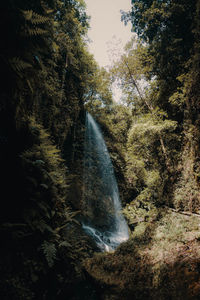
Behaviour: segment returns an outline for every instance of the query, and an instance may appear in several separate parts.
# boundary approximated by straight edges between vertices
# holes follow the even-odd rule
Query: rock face
[[[111,160],[105,143],[99,127],[91,115],[87,113],[86,118],[85,141],[84,172],[84,177],[83,181],[84,183],[83,192],[84,212],[85,216],[84,221],[84,227],[88,233],[98,240],[99,246],[108,249],[113,249],[123,241],[128,240],[128,227],[124,218],[121,212],[121,206],[117,184]]]

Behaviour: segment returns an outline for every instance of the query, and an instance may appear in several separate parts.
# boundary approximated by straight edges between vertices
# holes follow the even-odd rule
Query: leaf
[[[27,27],[26,30],[26,35],[30,36],[34,36],[43,35],[47,33],[47,30],[45,30],[39,27],[33,28]]]
[[[65,247],[70,248],[73,246],[71,244],[66,241],[62,241],[64,242],[59,243],[59,247]]]
[[[23,75],[25,75],[21,72],[28,68],[32,68],[32,65],[29,63],[25,61],[18,57],[13,57],[13,58],[9,60],[9,62],[14,71],[18,73],[22,78]]]
[[[47,190],[49,188],[48,185],[42,183],[41,185],[40,183],[40,186]]]
[[[51,243],[47,241],[44,241],[41,247],[45,256],[46,259],[49,266],[50,267],[52,267],[54,264],[54,262],[56,258],[56,248],[54,243]]]
[[[31,20],[33,13],[33,11],[31,10],[22,10],[22,12],[24,16],[25,19],[27,20]]]

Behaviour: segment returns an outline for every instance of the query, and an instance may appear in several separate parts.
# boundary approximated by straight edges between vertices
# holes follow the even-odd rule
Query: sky
[[[130,39],[133,34],[131,31],[131,23],[126,26],[121,21],[121,17],[120,10],[129,11],[131,10],[131,0],[85,0],[87,7],[87,15],[91,16],[90,27],[88,35],[92,42],[89,45],[89,51],[93,54],[96,60],[101,67],[105,67],[110,65],[112,61],[112,56],[109,50],[117,46],[118,50],[122,53],[123,48]]]

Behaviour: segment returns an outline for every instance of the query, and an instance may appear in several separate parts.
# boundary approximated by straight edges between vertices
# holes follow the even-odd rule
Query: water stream
[[[83,169],[84,177],[83,179],[84,183],[83,191],[84,215],[83,228],[95,241],[98,247],[103,251],[112,251],[121,243],[127,240],[129,236],[128,231],[128,227],[124,217],[121,211],[121,206],[118,188],[111,160],[103,137],[100,128],[90,113],[86,113],[85,145],[84,146],[84,171]]]

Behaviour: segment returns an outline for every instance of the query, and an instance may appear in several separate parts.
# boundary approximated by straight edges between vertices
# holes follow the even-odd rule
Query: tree
[[[143,44],[139,41],[133,39],[125,46],[125,54],[121,56],[120,60],[117,62],[111,70],[111,73],[114,79],[117,79],[123,91],[127,96],[126,99],[126,103],[131,104],[136,114],[140,114],[141,110],[147,113],[151,116],[152,120],[155,120],[154,126],[164,126],[165,122],[163,117],[167,115],[156,105],[157,94],[154,91],[155,82],[149,81],[149,82],[144,80],[150,77],[152,61],[152,57],[148,55],[147,46]],[[157,130],[158,136],[163,155],[165,159],[165,164],[170,174],[171,170],[172,164],[167,152],[163,136],[159,130]]]
[[[189,2],[184,0],[174,1],[173,0],[169,1],[166,0],[162,1],[153,0],[149,1],[137,0],[132,0],[132,11],[127,14],[122,14],[122,18],[125,22],[132,21],[133,29],[148,45],[148,51],[153,58],[152,69],[152,75],[156,76],[159,83],[159,104],[167,112],[169,116],[179,120],[182,118],[182,113],[168,101],[169,97],[173,94],[180,85],[180,83],[177,78],[186,67],[185,62],[189,59],[192,46],[194,42],[194,35],[192,30],[193,24],[193,19],[195,12],[195,0]]]
[[[199,126],[199,117],[197,111],[199,111],[199,42],[199,22],[197,16],[199,12],[199,1],[194,0],[190,2],[182,0],[176,1],[146,1],[136,0],[132,2],[132,11],[127,14],[123,13],[122,18],[125,22],[131,21],[133,25],[133,29],[146,44],[148,54],[151,58],[151,64],[152,68],[148,78],[155,76],[154,87],[149,92],[151,107],[149,107],[149,112],[153,108],[155,116],[163,113],[163,122],[167,121],[166,116],[171,120],[179,121],[175,131],[177,138],[177,143],[169,142],[168,137],[172,136],[172,132],[166,136],[163,131],[161,137],[165,139],[164,147],[168,146],[169,143],[174,146],[167,151],[171,158],[173,153],[181,151],[178,156],[181,162],[174,168],[173,177],[176,178],[179,174],[179,179],[176,185],[176,190],[174,200],[174,204],[178,207],[194,210],[198,207],[199,199],[199,192],[197,175],[199,168]],[[152,114],[152,120],[155,120]],[[160,143],[162,146],[162,139]]]

